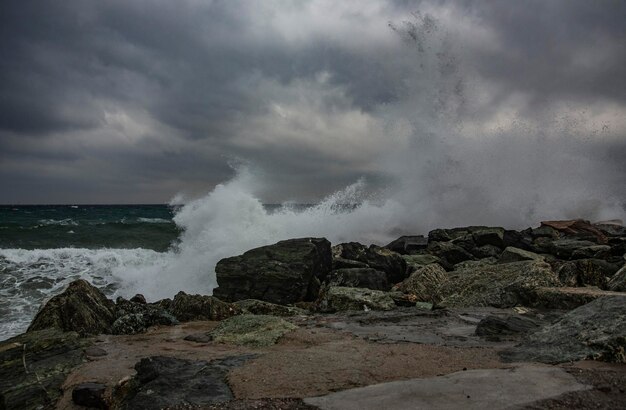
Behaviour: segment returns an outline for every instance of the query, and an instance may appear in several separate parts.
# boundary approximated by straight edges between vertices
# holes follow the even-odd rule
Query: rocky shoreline
[[[543,221],[540,227],[518,231],[479,226],[433,230],[426,236],[403,236],[385,246],[366,246],[355,242],[333,245],[324,238],[290,239],[221,260],[215,269],[219,286],[212,296],[177,294],[174,298],[147,304],[143,295],[112,301],[85,280],[73,281],[64,292],[50,299],[36,315],[26,333],[0,343],[0,409],[45,408],[285,408],[504,408],[512,406],[532,408],[626,408],[626,229],[621,224],[574,221]]]

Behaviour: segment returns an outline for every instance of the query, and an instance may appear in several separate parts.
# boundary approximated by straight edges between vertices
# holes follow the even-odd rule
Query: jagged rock
[[[340,269],[363,268],[369,268],[369,265],[366,263],[354,260],[347,259],[339,257],[333,257],[332,268],[334,270]]]
[[[615,291],[626,292],[626,265],[624,265],[619,271],[614,274],[612,278],[608,281],[607,288],[611,291]]]
[[[240,365],[256,356],[250,355],[244,355],[214,360],[210,362],[187,360],[172,357],[160,356],[154,356],[142,359],[134,366],[137,373],[132,382],[132,388],[123,403],[123,408],[128,409],[147,410],[177,407],[199,407],[212,405],[232,400],[233,395],[226,381],[226,376],[229,369]]]
[[[531,236],[534,238],[543,237],[553,239],[558,239],[560,236],[559,232],[555,229],[551,227],[546,225],[539,226],[541,227],[531,229]]]
[[[422,235],[415,236],[401,236],[384,247],[399,254],[411,254],[418,251],[426,248],[428,244],[428,239]]]
[[[399,291],[414,296],[414,302],[429,302],[435,304],[441,301],[440,287],[446,282],[448,277],[446,272],[439,264],[431,264],[415,271],[411,276],[395,287]]]
[[[131,298],[130,301],[131,302],[142,304],[146,304],[147,302],[143,294],[137,294]]]
[[[72,400],[76,405],[93,408],[104,409],[108,409],[108,404],[105,399],[104,395],[106,390],[106,385],[99,383],[81,383],[72,389]]]
[[[161,325],[173,325],[178,324],[178,320],[171,314],[157,304],[147,304],[125,300],[124,298],[118,297],[116,301],[116,319],[111,328],[111,333],[119,335],[122,334],[133,334],[145,332],[150,326]]]
[[[528,294],[526,304],[531,307],[554,309],[561,309],[570,310],[591,302],[602,297],[611,296],[626,296],[626,293],[613,292],[602,290],[596,287],[589,286],[587,287],[541,287],[531,290]]]
[[[626,227],[621,224],[621,221],[615,223],[600,223],[594,224],[594,227],[601,231],[605,235],[609,237],[626,237]]]
[[[607,245],[594,245],[577,249],[571,254],[571,259],[581,259],[598,258],[603,259],[609,256],[611,251],[611,247]]]
[[[476,247],[476,243],[475,243],[472,235],[468,233],[468,234],[458,237],[448,242],[457,246],[458,246],[466,251],[471,253],[472,250]]]
[[[560,239],[549,242],[548,249],[550,253],[562,259],[568,259],[572,256],[575,251],[585,248],[596,246],[596,243],[587,240],[567,239]]]
[[[233,304],[237,306],[244,313],[259,315],[284,316],[292,316],[306,314],[306,310],[291,306],[285,306],[254,299],[248,299],[235,302]]]
[[[378,271],[371,268],[353,268],[351,269],[340,269],[332,271],[327,277],[327,281],[330,286],[337,286],[361,288],[366,288],[376,290],[388,290],[389,286],[385,272]]]
[[[353,310],[391,310],[395,308],[395,302],[388,292],[359,288],[338,287],[332,286],[324,290],[318,302],[318,309],[324,312],[346,311]]]
[[[61,387],[67,375],[76,367],[82,364],[85,360],[83,349],[90,345],[90,340],[82,338],[75,332],[63,332],[57,328],[50,328],[42,330],[31,331],[4,341],[0,343],[0,409],[19,409],[54,408],[56,403],[62,392]]]
[[[82,335],[108,333],[115,318],[115,305],[97,288],[82,279],[70,283],[62,293],[51,298],[37,314],[28,328],[28,332],[54,327],[66,331],[75,331]]]
[[[215,268],[219,287],[213,290],[214,296],[226,301],[234,301],[246,299],[257,299],[280,304],[290,304],[301,301],[312,301],[317,297],[321,283],[326,277],[331,268],[332,262],[330,244],[325,238],[305,238],[282,241],[275,244],[250,250],[241,255],[220,260]]]
[[[443,298],[441,305],[450,307],[487,306],[502,307],[502,308],[528,304],[528,298],[531,290],[543,286],[555,286],[559,285],[558,279],[547,263],[536,261],[524,261],[505,264],[486,265],[448,272],[448,279],[440,289]]]
[[[557,269],[557,274],[562,284],[566,286],[597,286],[603,289],[607,289],[607,284],[611,277],[618,271],[618,267],[603,260],[599,259],[581,259],[579,260],[566,262]]]
[[[397,283],[403,280],[407,275],[407,266],[402,256],[388,249],[379,247],[374,245],[367,247],[359,243],[353,242],[349,243],[343,243],[332,248],[336,256],[346,259],[354,260],[365,263],[371,268],[380,271],[385,272],[389,284]]]
[[[525,250],[531,250],[532,248],[533,238],[528,230],[520,232],[512,230],[505,230],[503,237],[503,243],[506,248],[510,246]]]
[[[498,257],[502,252],[501,248],[493,245],[482,245],[484,246],[477,247],[470,250],[470,253],[475,257],[479,259],[494,257]]]
[[[537,254],[533,252],[528,251],[510,246],[507,246],[500,256],[498,263],[502,264],[507,263],[523,261],[528,260],[535,260],[539,261],[544,259],[543,256]]]
[[[434,263],[440,263],[441,259],[436,256],[428,254],[418,254],[416,255],[402,255],[403,259],[406,261],[407,265],[409,271],[413,271],[427,265]]]
[[[475,243],[478,248],[485,245],[491,245],[497,247],[501,249],[505,247],[504,244],[504,235],[505,229],[498,227],[491,227],[487,228],[479,228],[472,231],[472,236]]]
[[[570,311],[555,323],[543,327],[539,330],[531,334],[520,344],[514,348],[501,354],[504,359],[510,361],[536,361],[548,363],[559,363],[587,359],[591,359],[622,363],[626,363],[626,296],[613,296],[601,298]]]
[[[428,243],[437,242],[447,242],[464,236],[471,233],[468,228],[454,228],[450,229],[434,229],[428,233]]]
[[[280,337],[289,332],[297,328],[297,326],[278,317],[266,315],[239,315],[225,320],[219,323],[217,327],[209,333],[215,342],[257,347],[269,346],[275,344]]]
[[[489,316],[481,320],[478,324],[476,330],[475,335],[491,337],[505,335],[513,335],[523,333],[527,333],[539,327],[539,324],[535,321],[526,317],[518,315],[512,315],[504,317]]]
[[[180,291],[169,306],[169,310],[179,321],[184,322],[198,320],[208,320],[219,321],[241,313],[241,309],[233,304],[224,302],[213,296],[201,295],[190,295]]]
[[[450,242],[433,242],[429,243],[428,250],[430,253],[438,257],[449,264],[454,265],[461,262],[467,260],[471,260],[475,258],[471,254],[461,247]]]

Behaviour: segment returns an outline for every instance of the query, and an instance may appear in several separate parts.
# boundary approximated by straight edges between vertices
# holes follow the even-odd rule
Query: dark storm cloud
[[[376,152],[386,145],[376,138],[395,117],[383,118],[380,113],[406,99],[412,77],[419,73],[419,51],[402,40],[402,31],[421,21],[410,13],[420,9],[435,16],[442,33],[460,31],[465,64],[474,68],[482,83],[491,86],[489,100],[471,111],[475,123],[492,116],[513,92],[523,92],[528,99],[521,110],[533,115],[557,103],[585,105],[600,101],[623,108],[626,97],[623,69],[626,64],[626,6],[620,2],[555,1],[551,2],[343,2],[338,6],[327,2],[145,1],[66,1],[1,2],[0,8],[0,183],[6,188],[0,202],[48,201],[53,202],[165,202],[178,191],[201,192],[232,175],[227,162],[239,157],[259,165],[275,183],[269,190],[267,201],[298,197],[312,200],[363,175],[374,181],[381,176],[373,162]],[[473,25],[488,31],[496,44],[492,47],[472,38]],[[450,15],[465,19],[457,28]],[[625,130],[612,128],[614,140]]]

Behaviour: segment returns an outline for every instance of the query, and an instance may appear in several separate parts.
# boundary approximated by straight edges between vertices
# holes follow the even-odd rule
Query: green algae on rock
[[[215,342],[255,347],[263,347],[273,345],[285,334],[297,328],[297,326],[278,317],[266,315],[248,315],[246,314],[232,317],[223,321],[213,330],[209,333]]]

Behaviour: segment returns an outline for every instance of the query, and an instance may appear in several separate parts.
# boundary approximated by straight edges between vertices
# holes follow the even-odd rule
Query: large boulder
[[[380,271],[370,268],[353,268],[349,269],[340,269],[332,271],[327,278],[328,285],[335,286],[366,288],[376,290],[388,290],[389,286],[385,272]]]
[[[420,302],[428,302],[435,305],[440,302],[442,297],[440,291],[443,285],[448,279],[446,271],[439,264],[431,264],[417,270],[408,278],[395,287],[399,291],[413,296],[415,301]]]
[[[83,349],[91,343],[89,339],[82,338],[75,332],[64,332],[55,327],[42,330],[34,330],[4,341],[0,343],[0,409],[21,409],[54,408],[56,402],[62,394],[62,386],[68,374],[76,367],[82,364],[86,359]]]
[[[317,297],[321,283],[331,269],[332,260],[330,244],[325,238],[304,238],[281,241],[276,244],[250,250],[241,255],[220,260],[215,269],[219,287],[213,290],[213,295],[222,300],[231,302],[246,299],[257,299],[280,304],[290,304],[301,301],[312,301]]]
[[[422,235],[418,235],[414,236],[401,236],[384,247],[399,254],[412,254],[426,248],[428,243],[428,239]]]
[[[303,315],[307,313],[307,311],[297,307],[280,305],[253,299],[247,299],[232,303],[236,306],[245,314],[280,316],[290,316]]]
[[[560,239],[549,242],[548,247],[548,251],[559,258],[564,259],[569,259],[576,251],[580,251],[579,252],[583,249],[596,246],[597,244],[593,242],[587,240],[583,240],[564,238],[566,239]]]
[[[448,279],[439,290],[443,298],[441,305],[450,307],[491,306],[504,308],[528,304],[531,291],[536,288],[544,286],[556,286],[560,284],[558,279],[547,263],[539,261],[523,261],[504,264],[489,265],[485,264],[463,269],[448,272]]]
[[[398,283],[407,277],[407,264],[401,255],[388,249],[372,245],[368,247],[359,243],[353,242],[349,243],[343,243],[333,247],[333,253],[335,258],[340,258],[358,261],[367,264],[368,267],[380,271],[385,272],[389,284]]]
[[[180,291],[174,298],[169,307],[169,310],[179,321],[184,322],[198,320],[204,320],[217,321],[225,319],[241,313],[241,309],[237,306],[233,304],[224,302],[215,297],[204,295],[190,295]]]
[[[82,335],[95,335],[103,333],[110,333],[111,327],[115,319],[115,304],[104,295],[101,291],[84,280],[77,280],[70,283],[62,293],[51,298],[36,315],[29,327],[28,332],[50,328],[56,328],[66,331],[74,331]]]
[[[479,228],[472,230],[472,236],[476,246],[480,247],[486,245],[490,245],[495,246],[499,248],[504,248],[504,234],[505,230],[500,227],[488,227],[484,228]]]
[[[512,349],[502,353],[503,359],[511,361],[535,361],[549,363],[558,363],[591,359],[622,363],[626,363],[626,296],[604,297],[570,311],[555,323],[546,326],[528,336],[521,344]]]
[[[618,270],[618,267],[601,259],[580,259],[575,261],[569,261],[562,264],[557,270],[557,274],[562,284],[566,286],[597,286],[606,290],[608,282]]]
[[[240,315],[222,321],[216,328],[209,333],[212,337],[213,341],[220,343],[224,343],[254,347],[261,347],[273,345],[285,334],[297,328],[297,326],[278,317],[266,315]]]
[[[459,245],[451,242],[430,242],[428,248],[429,253],[438,257],[449,266],[454,265],[467,260],[473,260],[474,258],[472,254]]]
[[[526,305],[536,308],[556,309],[571,310],[603,297],[612,296],[626,296],[626,293],[607,291],[591,286],[584,287],[540,287],[530,290],[528,294]]]
[[[318,304],[318,310],[325,312],[347,311],[354,310],[393,310],[396,306],[394,300],[388,292],[373,290],[362,288],[354,288],[330,286],[323,291]]]
[[[427,265],[435,263],[439,263],[440,265],[441,259],[438,257],[433,255],[427,254],[418,254],[414,255],[402,255],[403,259],[406,261],[409,272],[412,272]]]
[[[615,273],[608,283],[607,286],[609,290],[614,291],[626,292],[626,265],[624,265],[619,271]]]

